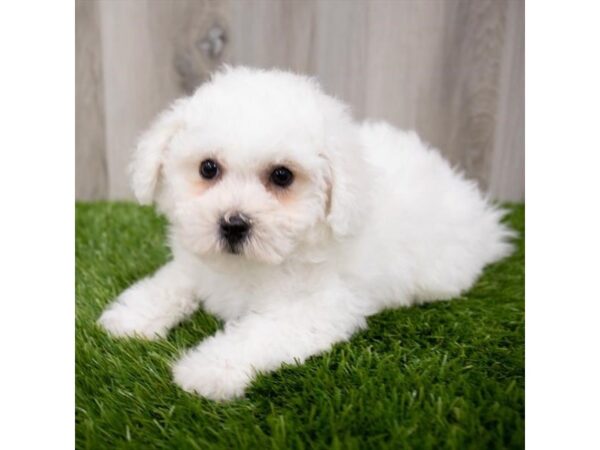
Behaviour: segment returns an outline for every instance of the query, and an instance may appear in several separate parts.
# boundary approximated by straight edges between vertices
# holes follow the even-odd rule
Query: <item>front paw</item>
[[[246,386],[251,382],[251,372],[250,368],[239,367],[224,358],[204,355],[200,349],[187,354],[178,361],[173,367],[173,374],[175,383],[188,392],[197,394],[212,400],[221,401],[231,400],[243,396]]]
[[[137,337],[152,340],[161,338],[165,336],[167,331],[160,322],[147,317],[143,313],[136,309],[120,303],[116,302],[103,312],[97,323],[112,335],[116,337]]]
[[[169,315],[158,308],[159,304],[153,296],[153,292],[148,290],[146,284],[142,282],[135,285],[126,290],[106,309],[98,320],[98,324],[115,337],[138,337],[148,339],[157,339],[167,335],[169,327]]]

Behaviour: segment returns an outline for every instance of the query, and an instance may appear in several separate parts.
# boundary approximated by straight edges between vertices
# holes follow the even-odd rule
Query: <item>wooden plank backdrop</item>
[[[385,119],[398,127],[415,130],[499,200],[524,200],[524,0],[76,0],[76,195],[79,200],[132,198],[125,170],[136,138],[158,112],[176,98],[191,92],[222,63],[285,68],[317,76],[326,90],[350,104],[357,118]]]

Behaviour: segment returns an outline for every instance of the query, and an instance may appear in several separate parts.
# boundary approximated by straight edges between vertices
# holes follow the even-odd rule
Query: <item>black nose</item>
[[[250,230],[250,222],[246,217],[238,213],[234,213],[227,218],[222,218],[220,222],[220,232],[223,238],[225,239],[232,249],[246,238]]]

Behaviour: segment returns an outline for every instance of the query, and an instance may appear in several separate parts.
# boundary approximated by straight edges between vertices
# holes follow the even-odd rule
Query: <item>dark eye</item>
[[[285,187],[289,186],[293,182],[294,176],[292,172],[286,167],[281,166],[275,168],[272,172],[270,176],[270,181],[274,184],[280,187]]]
[[[201,162],[200,171],[201,176],[205,179],[212,179],[216,177],[219,173],[219,166],[214,160],[208,159]]]

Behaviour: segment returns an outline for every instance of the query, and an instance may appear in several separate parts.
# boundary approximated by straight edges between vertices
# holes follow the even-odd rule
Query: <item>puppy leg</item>
[[[99,325],[115,336],[135,336],[150,339],[164,337],[172,327],[195,311],[199,304],[194,294],[194,283],[176,261],[172,261],[161,268],[152,276],[141,280],[123,292],[104,312],[98,320]]]
[[[334,297],[326,298],[321,297],[308,300],[301,300],[281,306],[264,313],[254,313],[234,322],[228,322],[224,330],[207,339],[180,359],[173,368],[175,382],[186,391],[195,393],[214,400],[225,400],[242,396],[245,389],[257,372],[265,372],[275,370],[284,363],[302,362],[308,357],[330,349],[334,343],[347,340],[357,330],[366,325],[365,316],[349,304]]]

